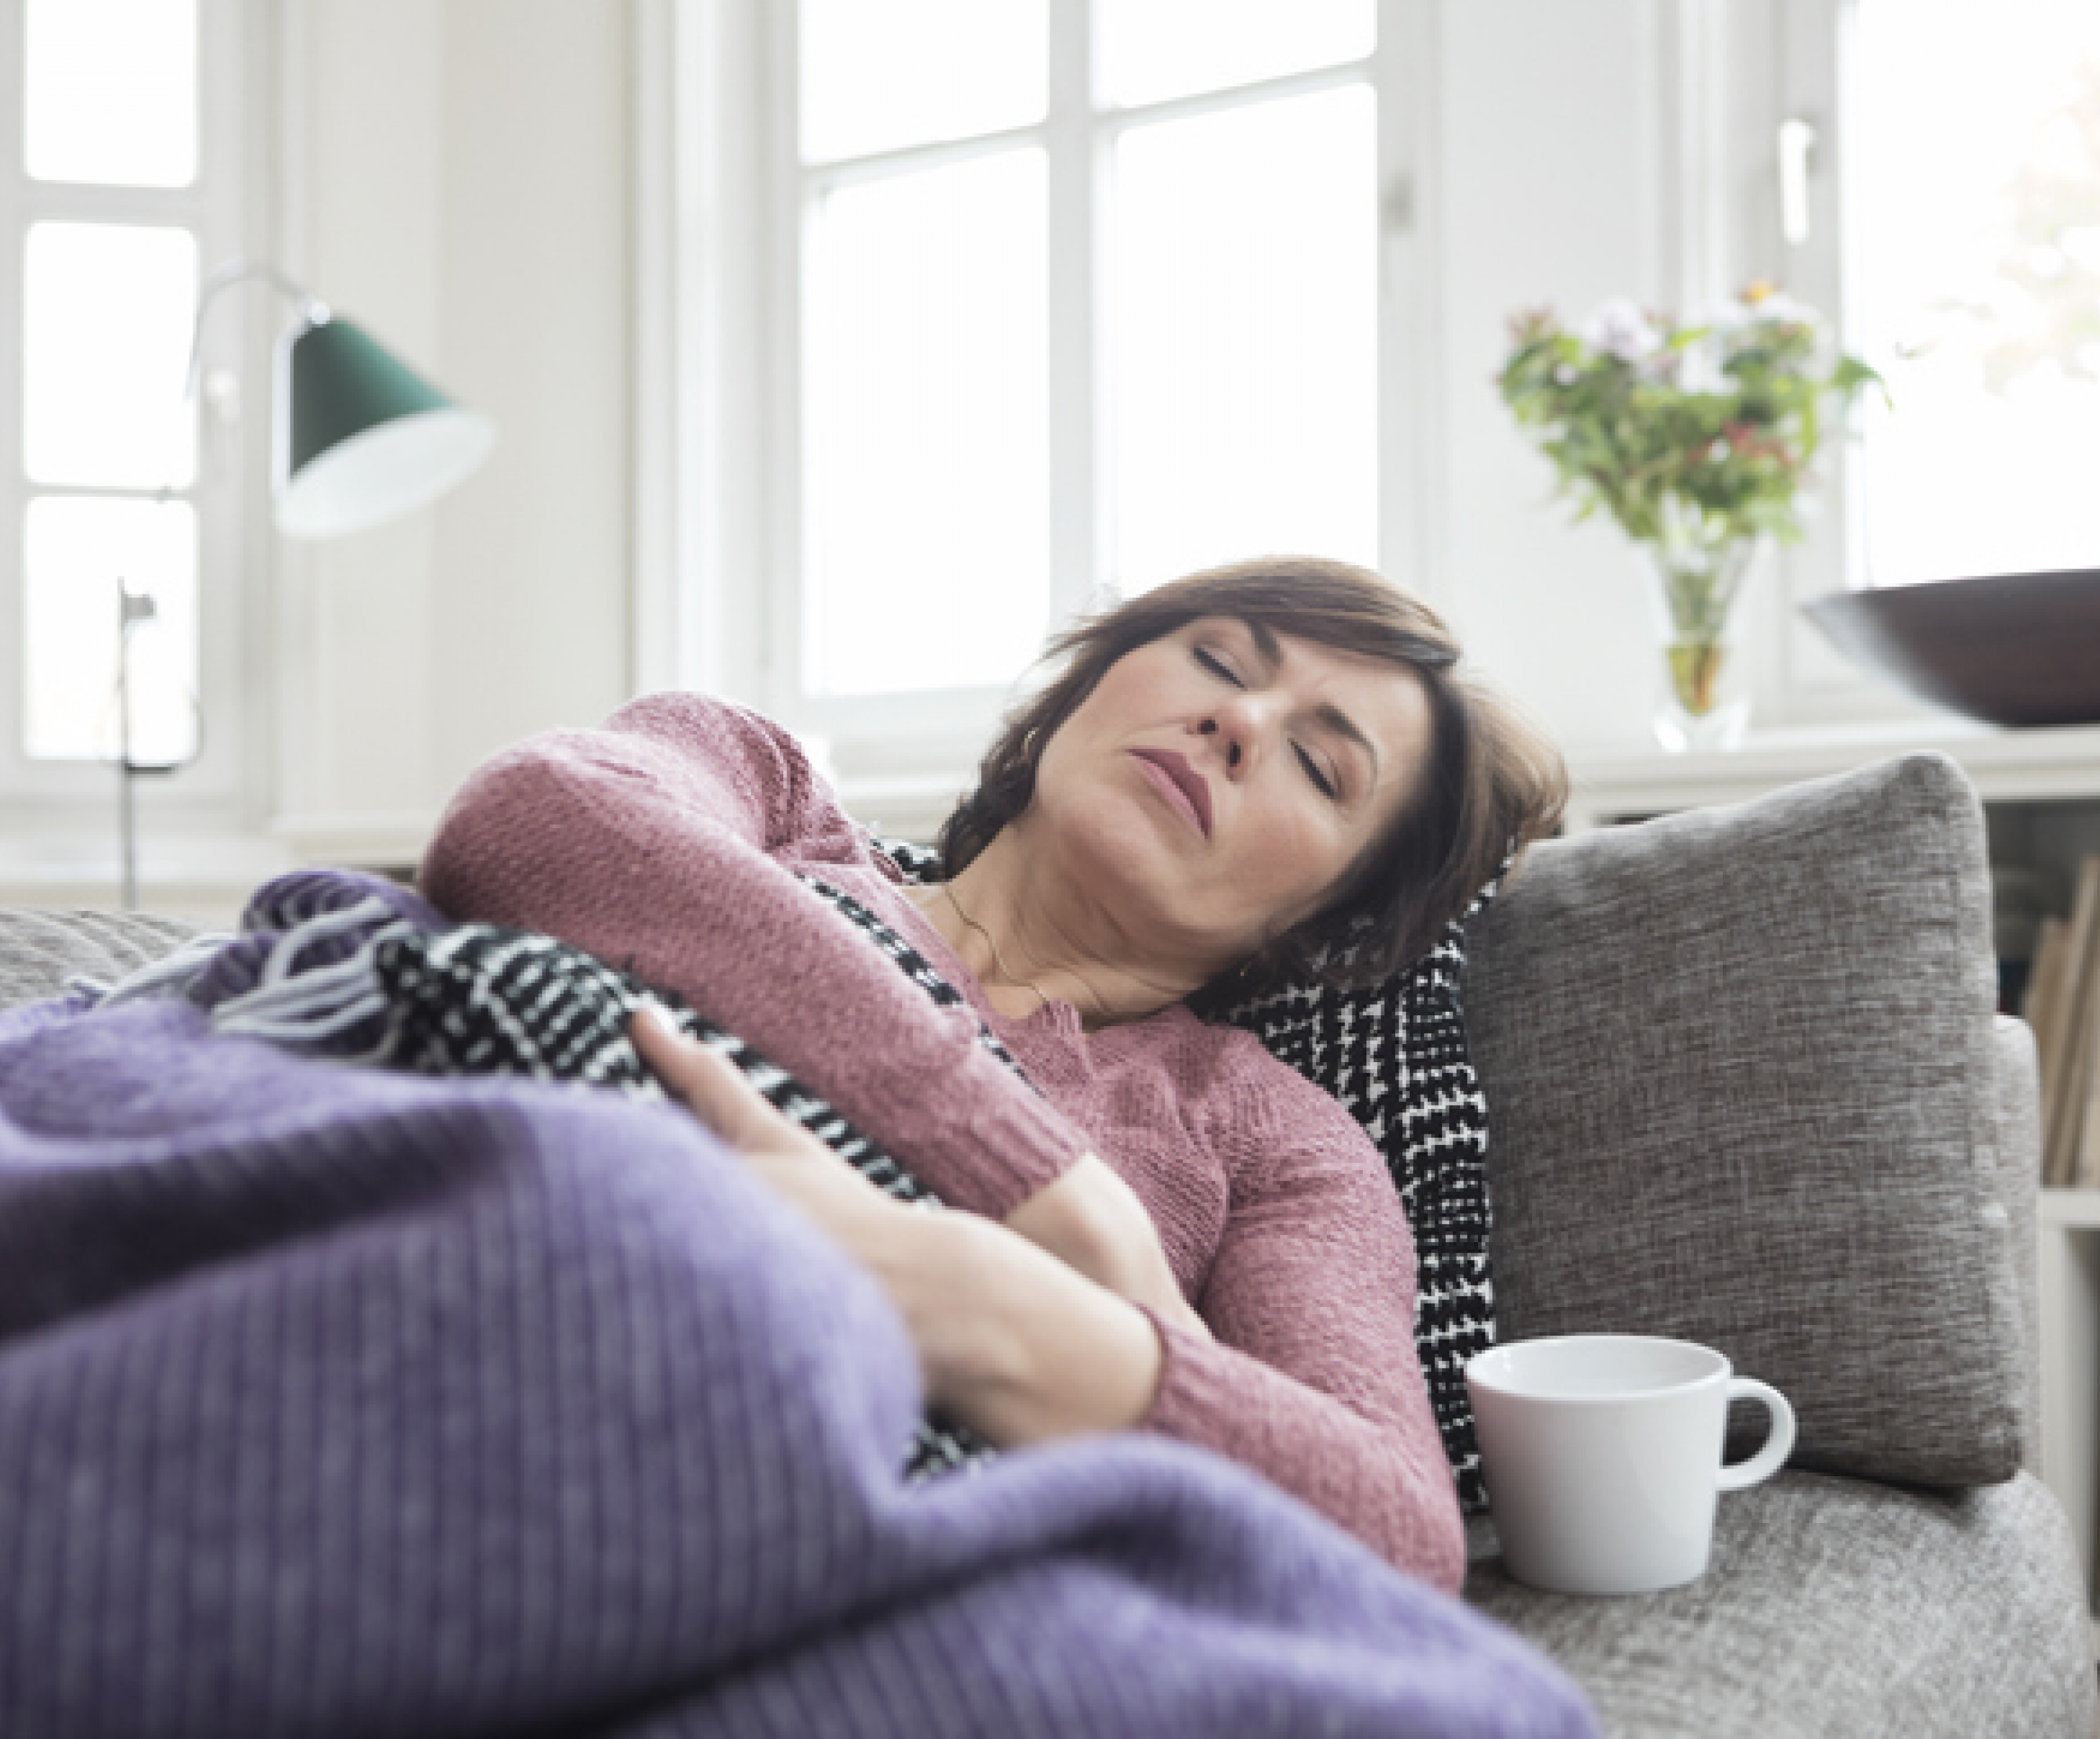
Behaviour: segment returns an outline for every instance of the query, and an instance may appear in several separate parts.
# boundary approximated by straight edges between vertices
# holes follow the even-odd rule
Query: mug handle
[[[1771,1422],[1767,1442],[1754,1456],[1740,1463],[1723,1465],[1717,1477],[1717,1490],[1723,1492],[1740,1490],[1761,1483],[1778,1472],[1790,1454],[1796,1440],[1796,1423],[1793,1409],[1784,1396],[1767,1384],[1748,1378],[1732,1378],[1727,1385],[1728,1399],[1754,1399],[1764,1406]]]

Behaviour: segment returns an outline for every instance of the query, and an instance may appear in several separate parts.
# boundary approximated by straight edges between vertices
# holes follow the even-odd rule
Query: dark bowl
[[[2008,726],[2068,725],[2100,722],[2100,568],[1973,578],[1837,593],[1811,600],[1802,607],[1839,649],[1856,662],[1889,677],[1920,696],[1983,721]]]

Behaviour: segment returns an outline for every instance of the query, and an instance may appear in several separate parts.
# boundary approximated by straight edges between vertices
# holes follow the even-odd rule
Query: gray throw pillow
[[[1917,754],[1732,807],[1584,834],[1539,846],[1474,929],[1468,976],[1468,1023],[1488,1106],[1499,1326],[1503,1340],[1592,1330],[1659,1333],[1709,1343],[1789,1396],[1799,1417],[1798,1464],[1901,1481],[1965,1486],[2008,1479],[2018,1465],[2025,1391],[2006,1215],[1992,1186],[1997,1094],[1989,888],[1980,807],[1959,769],[1944,757]]]

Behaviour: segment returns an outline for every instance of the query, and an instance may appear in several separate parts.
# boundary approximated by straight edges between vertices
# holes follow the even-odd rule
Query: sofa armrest
[[[1993,1186],[2004,1216],[2021,1338],[2022,1393],[2021,1465],[2028,1472],[2040,1475],[2040,1328],[2038,1265],[2038,1220],[2041,1151],[2038,1057],[2033,1035],[2024,1022],[2001,1015],[1994,1022],[1997,1093],[1993,1143]]]
[[[1800,1464],[1917,1484],[1969,1486],[2010,1478],[2032,1439],[2032,1364],[2012,1256],[2020,1207],[2001,1193],[2000,1174],[2035,1165],[2031,1128],[2003,1085],[1981,808],[1959,768],[1944,757],[1918,754],[1727,808],[1588,833],[1540,846],[1484,916],[1474,937],[1467,1001],[1474,1053],[1489,1104],[1499,1330],[1508,1337],[1608,1329],[1674,1335],[1714,1344],[1795,1402]]]
[[[0,1009],[62,995],[70,978],[79,975],[99,982],[112,982],[165,955],[197,932],[194,927],[180,920],[142,913],[85,909],[54,910],[0,907]]]

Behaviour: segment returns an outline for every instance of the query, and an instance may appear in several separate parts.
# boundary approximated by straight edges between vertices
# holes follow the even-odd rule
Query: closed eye
[[[1207,671],[1238,687],[1244,687],[1243,682],[1229,666],[1207,648],[1199,646],[1193,649],[1193,655],[1197,662]]]
[[[1307,775],[1322,794],[1331,800],[1339,796],[1339,788],[1302,746],[1294,744],[1293,748]]]

